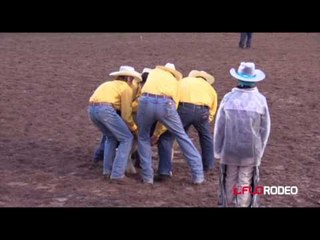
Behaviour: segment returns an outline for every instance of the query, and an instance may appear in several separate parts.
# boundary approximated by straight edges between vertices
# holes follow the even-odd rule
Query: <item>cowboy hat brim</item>
[[[113,76],[131,76],[137,79],[139,82],[142,81],[141,74],[135,71],[115,71],[117,72],[113,72],[108,75]]]
[[[149,72],[153,69],[149,68],[144,68],[141,74],[144,73],[151,73]]]
[[[251,77],[246,77],[237,73],[237,71],[233,68],[231,69],[230,70],[230,74],[235,78],[242,81],[251,82],[257,82],[262,81],[265,77],[265,73],[260,70],[256,69],[255,72],[255,76]]]
[[[155,67],[163,70],[168,71],[173,74],[176,78],[178,80],[182,79],[183,76],[182,75],[179,71],[175,70],[174,69],[163,66],[157,66]]]
[[[189,74],[188,76],[191,77],[200,77],[204,78],[211,86],[215,81],[215,80],[214,76],[211,75],[203,71],[192,70]]]

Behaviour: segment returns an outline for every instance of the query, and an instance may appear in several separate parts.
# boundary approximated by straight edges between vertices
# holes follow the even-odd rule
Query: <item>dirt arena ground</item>
[[[258,68],[266,72],[268,78],[259,85],[259,89],[267,98],[271,114],[272,128],[268,145],[261,166],[261,185],[270,186],[297,186],[299,190],[298,194],[293,196],[261,196],[261,205],[265,207],[320,207],[320,129],[318,125],[320,121],[319,106],[320,78],[320,33],[254,33],[252,49],[238,49],[239,33],[0,33],[0,99],[0,207],[217,207],[218,177],[218,163],[213,172],[207,175],[207,182],[201,186],[190,185],[190,172],[177,146],[174,161],[174,176],[170,182],[154,184],[153,189],[138,182],[138,176],[130,177],[131,183],[127,185],[116,185],[105,182],[102,177],[102,168],[91,168],[92,155],[100,139],[100,133],[88,119],[87,110],[88,99],[98,85],[109,78],[108,73],[117,70],[120,65],[133,65],[139,72],[145,67],[152,67],[171,62],[186,76],[191,69],[205,70],[214,74],[216,78],[215,86],[220,100],[236,83],[229,74],[229,69],[238,66],[241,61],[254,61]],[[193,129],[189,134],[199,147],[196,135]],[[157,166],[157,153],[154,151],[154,166]]]

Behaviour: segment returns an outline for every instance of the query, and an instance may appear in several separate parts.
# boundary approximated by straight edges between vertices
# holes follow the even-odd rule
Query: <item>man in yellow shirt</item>
[[[141,81],[137,78],[132,81],[132,85],[131,83],[130,86],[132,90],[133,101],[131,105],[132,109],[133,118],[135,121],[135,116],[137,112],[138,106],[138,99],[141,95],[141,89],[143,85],[146,81],[148,76],[151,69],[149,68],[144,68],[141,74]],[[94,154],[93,161],[94,164],[98,163],[99,161],[103,161],[104,149],[104,144],[106,140],[106,136],[102,135],[102,138],[99,145]],[[138,154],[135,150],[132,157],[135,159],[139,158]],[[117,110],[117,114],[121,115],[120,111]]]
[[[143,86],[147,79],[148,75],[151,70],[150,68],[144,68],[141,74],[141,81],[137,78],[133,80],[131,85],[129,86],[132,88],[133,92],[132,113],[134,121],[136,118],[136,114],[138,106],[138,99],[141,95],[141,90]],[[139,167],[140,159],[138,154],[137,149],[133,143],[133,147],[131,155],[131,160],[129,156],[127,170],[131,168],[131,172],[135,172],[135,170],[132,170],[134,164],[135,167]],[[103,162],[104,151],[104,147],[106,138],[107,137],[103,135],[100,143],[99,146],[95,152],[93,161],[94,163],[95,164],[102,160]],[[156,123],[152,126],[151,131],[151,135],[153,134],[156,124]],[[121,113],[118,110],[117,112],[120,116]]]
[[[213,139],[210,127],[210,123],[213,119],[217,109],[217,94],[212,85],[215,80],[213,76],[204,71],[192,70],[187,77],[180,80],[178,84],[178,90],[180,94],[178,112],[186,133],[192,124],[197,131],[199,136],[202,158],[203,168],[205,172],[213,169],[214,164],[213,147]],[[159,156],[158,175],[155,176],[155,181],[162,181],[167,180],[171,176],[172,168],[171,164],[172,148],[174,140],[174,136],[171,132],[167,131],[160,138],[158,143],[159,151]]]
[[[179,116],[176,109],[179,102],[178,81],[182,78],[182,74],[176,70],[174,64],[168,63],[164,66],[158,66],[154,69],[150,71],[148,78],[142,89],[142,95],[139,99],[139,106],[137,114],[137,122],[139,127],[138,140],[138,149],[140,157],[140,163],[142,170],[142,179],[144,183],[153,184],[152,154],[151,147],[151,140],[150,133],[151,127],[155,122],[159,121],[175,136],[187,162],[191,169],[192,177],[192,182],[195,184],[199,184],[203,183],[204,179],[203,167],[201,157],[196,148],[184,130]]]
[[[131,85],[133,80],[136,79],[141,80],[141,76],[140,73],[136,72],[133,67],[127,66],[121,66],[119,71],[110,73],[110,75],[116,78],[112,81],[108,81],[102,84],[98,87],[90,98],[88,111],[91,120],[96,125],[106,138],[104,148],[103,175],[115,182],[123,182],[125,170],[130,152],[132,147],[133,134],[137,134],[138,129],[132,117],[132,109],[131,105],[133,98]],[[117,114],[117,111],[120,111],[121,115]],[[118,146],[118,152],[115,151]]]

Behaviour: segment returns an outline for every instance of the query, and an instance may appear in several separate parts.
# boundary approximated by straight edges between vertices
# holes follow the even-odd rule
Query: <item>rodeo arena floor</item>
[[[89,119],[87,111],[88,101],[94,90],[104,81],[111,80],[108,73],[118,70],[121,65],[131,65],[140,73],[145,66],[151,68],[171,62],[185,77],[191,69],[205,70],[214,75],[216,80],[214,86],[217,92],[219,103],[224,95],[237,85],[229,73],[229,69],[238,67],[241,61],[251,61],[266,73],[266,79],[258,85],[259,91],[267,98],[271,119],[271,133],[260,168],[260,186],[293,186],[299,191],[293,195],[269,194],[260,196],[260,207],[320,207],[320,97],[320,33],[253,33],[251,49],[242,49],[238,47],[240,33],[0,33],[0,99],[0,207],[218,207],[219,177],[219,163],[216,163],[213,171],[206,174],[206,182],[198,186],[191,183],[190,171],[178,145],[174,145],[173,178],[165,182],[155,182],[152,187],[141,184],[139,174],[129,176],[129,181],[126,185],[111,184],[104,180],[102,174],[102,164],[97,167],[92,167],[93,154],[100,141],[101,134]],[[198,136],[192,127],[188,133],[200,152]],[[157,148],[153,147],[153,165],[155,170],[158,163]],[[211,124],[213,133],[214,120]]]

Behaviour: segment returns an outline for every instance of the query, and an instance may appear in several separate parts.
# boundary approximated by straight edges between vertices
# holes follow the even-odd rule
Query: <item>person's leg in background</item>
[[[213,169],[214,167],[215,160],[213,154],[213,136],[211,132],[209,120],[209,109],[207,108],[200,108],[196,110],[193,124],[198,133],[201,150],[203,166],[204,171],[208,172],[209,171]]]
[[[245,32],[241,32],[240,35],[240,39],[239,46],[240,48],[244,48],[245,46],[246,39],[247,35]]]
[[[174,137],[170,132],[171,131],[167,131],[161,135],[158,142],[158,153],[159,159],[157,173],[154,180],[157,181],[162,181],[167,179],[172,176],[172,161],[173,143],[175,138]]]
[[[103,134],[99,145],[94,154],[93,163],[98,163],[99,161],[103,161],[104,151],[104,147],[106,138],[105,134],[104,136]]]
[[[247,32],[246,35],[247,35],[246,48],[250,48],[251,47],[252,33],[253,32]]]

